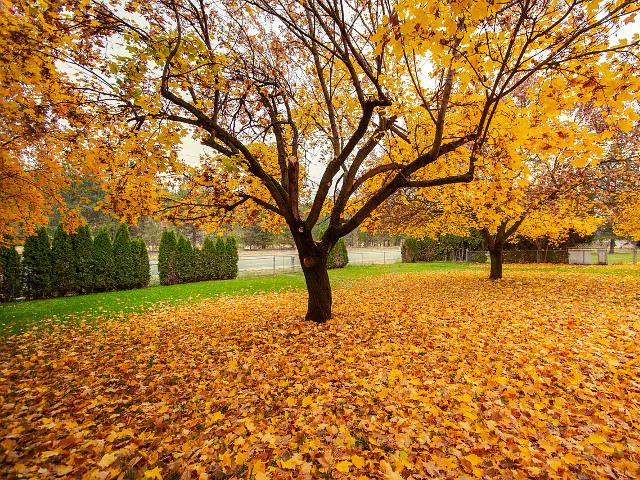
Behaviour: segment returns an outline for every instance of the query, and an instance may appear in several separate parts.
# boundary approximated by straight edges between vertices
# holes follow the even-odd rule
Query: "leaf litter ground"
[[[489,282],[484,271],[393,275],[363,279],[334,292],[334,319],[322,327],[303,321],[306,294],[300,291],[236,297],[171,308],[46,332],[35,330],[0,343],[0,478],[161,478],[165,479],[222,478],[379,478],[393,480],[408,478],[636,478],[640,473],[640,406],[639,359],[640,283],[637,277],[558,272],[512,272],[503,281]]]

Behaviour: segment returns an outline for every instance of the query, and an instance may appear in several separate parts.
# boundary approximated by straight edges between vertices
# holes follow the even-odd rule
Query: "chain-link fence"
[[[288,254],[277,254],[275,255],[249,256],[240,256],[238,262],[238,277],[249,277],[270,276],[288,273],[302,272],[298,255]],[[358,252],[348,252],[349,260],[349,265],[361,265],[384,264],[399,263],[401,260],[400,249],[396,250]],[[157,260],[150,261],[151,285],[155,285],[159,284]]]
[[[566,264],[570,263],[570,255],[568,250],[551,250],[547,251],[529,250],[504,250],[502,253],[502,259],[504,264],[528,264],[539,263]],[[638,248],[628,249],[616,248],[613,253],[601,251],[600,257],[604,256],[604,261],[599,257],[596,248],[587,252],[591,257],[591,264],[605,263],[608,264],[635,264],[639,261]],[[465,261],[472,263],[485,263],[490,262],[489,251],[475,251],[467,250],[465,258]]]

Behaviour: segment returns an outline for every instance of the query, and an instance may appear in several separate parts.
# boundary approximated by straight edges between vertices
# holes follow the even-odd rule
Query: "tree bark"
[[[538,264],[543,263],[542,254],[542,247],[543,247],[541,239],[540,239],[533,240],[537,250],[537,262]]]
[[[614,254],[615,252],[615,238],[611,238],[610,243],[610,247],[609,252],[610,254]]]
[[[331,318],[332,295],[327,268],[327,262],[328,252],[323,249],[313,239],[311,232],[307,230],[303,222],[299,222],[295,227],[291,229],[298,252],[307,287],[308,295],[308,306],[305,318],[316,323],[324,323]]]
[[[490,275],[489,279],[493,280],[502,279],[502,246],[496,246],[493,248],[489,248],[491,265]]]
[[[307,287],[308,295],[308,305],[305,319],[318,323],[324,323],[331,318],[332,296],[326,262],[321,265],[315,265],[308,267],[303,264],[303,270]]]

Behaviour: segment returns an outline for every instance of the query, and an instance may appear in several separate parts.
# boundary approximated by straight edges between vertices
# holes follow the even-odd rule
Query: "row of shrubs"
[[[202,248],[193,247],[189,239],[180,234],[178,238],[173,230],[164,230],[159,247],[158,270],[161,285],[170,285],[190,282],[236,278],[238,271],[238,255],[236,239],[232,236],[228,236],[226,240],[219,236],[215,242],[209,237],[205,238]]]
[[[14,300],[23,296],[30,299],[86,294],[90,293],[147,287],[150,277],[149,258],[145,242],[141,238],[132,240],[127,224],[118,225],[113,242],[106,227],[101,227],[93,239],[88,226],[79,227],[74,233],[68,234],[64,231],[63,224],[59,224],[51,241],[44,226],[37,229],[36,234],[25,239],[22,260],[14,247],[2,249],[0,253],[0,300],[4,302]]]
[[[402,262],[408,263],[423,262],[430,262],[438,260],[442,260],[446,258],[445,254],[447,250],[439,241],[427,237],[421,240],[411,237],[407,237],[403,242],[401,250]],[[469,261],[475,263],[483,263],[487,262],[487,256],[485,252],[474,252]]]

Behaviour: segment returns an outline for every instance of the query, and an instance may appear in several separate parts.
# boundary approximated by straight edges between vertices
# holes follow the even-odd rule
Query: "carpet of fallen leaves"
[[[230,298],[103,321],[99,325],[39,330],[0,343],[0,478],[191,479],[377,478],[391,480],[410,478],[637,478],[640,474],[640,282],[638,277],[556,272],[507,272],[508,278],[495,283],[485,279],[486,271],[385,276],[360,280],[334,292],[334,319],[322,327],[303,321],[306,294],[300,291]]]

